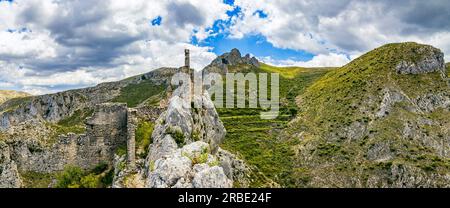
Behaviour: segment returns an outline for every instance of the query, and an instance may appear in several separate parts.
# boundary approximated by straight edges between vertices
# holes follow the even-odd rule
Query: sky
[[[432,45],[441,49],[446,55],[445,60],[450,62],[450,3],[446,0],[403,0],[399,1],[381,0],[340,0],[336,1],[320,0],[129,0],[104,0],[100,1],[70,0],[0,0],[0,89],[25,91],[37,95],[90,86],[103,82],[120,80],[127,77],[147,72],[160,67],[178,67],[184,64],[184,48],[191,49],[191,63],[194,68],[200,69],[209,64],[216,56],[237,48],[244,54],[249,53],[265,63],[280,66],[342,66],[364,53],[387,43],[412,41]]]

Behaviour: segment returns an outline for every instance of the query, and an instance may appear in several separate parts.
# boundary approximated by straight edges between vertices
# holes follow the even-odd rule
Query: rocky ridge
[[[190,88],[186,85],[182,85],[172,94],[166,111],[162,113],[156,122],[156,126],[152,135],[152,142],[149,148],[149,153],[146,159],[138,162],[137,168],[131,167],[127,167],[122,170],[126,173],[118,172],[114,180],[114,187],[139,187],[162,188],[230,188],[233,184],[233,180],[245,180],[246,167],[243,161],[239,160],[233,155],[221,149],[219,145],[225,137],[226,131],[216,112],[213,104],[206,92],[202,95],[193,95],[192,102],[186,95],[190,94]],[[129,183],[130,178],[138,179],[139,183]],[[199,103],[200,108],[193,107]]]
[[[229,72],[229,66],[247,65],[250,66],[259,67],[260,65],[259,61],[254,57],[252,57],[248,54],[246,54],[243,58],[239,50],[235,48],[236,49],[233,49],[229,52],[217,57],[217,58],[212,61],[210,65],[206,66],[204,70],[202,71],[205,73],[214,73],[225,74]]]

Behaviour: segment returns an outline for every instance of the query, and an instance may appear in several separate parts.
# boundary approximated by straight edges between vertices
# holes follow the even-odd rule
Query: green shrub
[[[81,178],[80,182],[80,186],[84,188],[96,188],[100,187],[100,183],[99,176],[93,174],[89,174]]]
[[[57,181],[58,181],[55,187],[58,188],[78,188],[80,184],[81,178],[85,175],[84,171],[80,168],[75,166],[68,166],[66,167],[65,167],[63,172],[57,175]]]
[[[185,145],[185,137],[183,133],[180,129],[169,128],[167,131],[169,135],[170,134],[172,136],[176,143],[177,143],[178,147],[181,147]]]
[[[92,171],[92,173],[96,174],[100,174],[106,171],[107,170],[109,165],[105,162],[101,162],[97,165],[96,165]]]
[[[136,146],[136,150],[140,150],[140,149],[144,150],[144,154],[140,156],[145,157],[148,153],[148,147],[151,143],[151,136],[153,132],[154,126],[154,125],[152,122],[142,121],[140,123],[139,121],[135,134]]]
[[[208,158],[208,153],[202,153],[202,154],[194,156],[192,159],[192,163],[195,165],[196,164],[202,164],[207,162]]]
[[[216,160],[213,161],[208,163],[208,164],[210,167],[219,166],[220,165],[220,161]]]
[[[55,188],[98,188],[107,187],[111,185],[114,174],[114,170],[107,165],[109,164],[103,163],[99,163],[96,167],[89,171],[85,171],[79,167],[73,166],[69,166],[65,167],[63,171],[55,176],[57,181]]]
[[[118,146],[115,152],[115,154],[119,156],[123,156],[127,154],[127,145],[125,144]]]
[[[192,139],[195,141],[200,141],[200,132],[198,130],[194,130],[192,134]]]

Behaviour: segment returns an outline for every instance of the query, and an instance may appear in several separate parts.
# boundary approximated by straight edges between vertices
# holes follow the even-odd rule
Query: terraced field
[[[295,98],[316,80],[332,69],[330,68],[305,68],[293,67],[285,68],[275,67],[263,64],[260,68],[253,68],[245,72],[257,72],[280,73],[280,114],[276,119],[266,120],[260,118],[260,113],[263,109],[251,109],[247,108],[241,109],[217,109],[221,119],[224,123],[227,133],[226,138],[221,147],[239,155],[250,165],[254,168],[252,175],[251,187],[261,187],[276,186],[289,187],[293,185],[294,175],[293,159],[294,153],[292,147],[299,141],[279,139],[279,136],[288,124],[296,115],[298,107],[295,103]],[[232,71],[239,71],[239,69],[232,69]]]

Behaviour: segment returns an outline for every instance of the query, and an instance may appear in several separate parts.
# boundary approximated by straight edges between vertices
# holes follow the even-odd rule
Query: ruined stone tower
[[[186,73],[190,75],[191,84],[191,88],[190,98],[192,99],[194,92],[194,72],[191,70],[190,65],[190,51],[189,49],[185,49],[185,66],[183,67]]]
[[[188,73],[190,70],[190,51],[189,49],[185,49],[185,65],[184,67],[188,69]]]
[[[135,166],[135,134],[137,123],[137,111],[134,109],[128,109],[127,114],[127,161],[130,168],[134,168]]]

